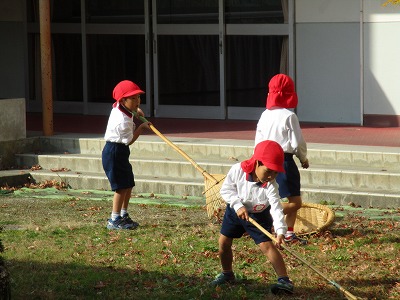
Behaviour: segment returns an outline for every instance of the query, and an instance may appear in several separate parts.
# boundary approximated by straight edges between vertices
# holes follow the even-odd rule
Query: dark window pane
[[[160,36],[158,39],[159,89],[160,104],[179,105],[218,106],[220,102],[219,83],[219,75],[218,36]]]
[[[260,24],[262,23],[269,24],[284,23],[284,18],[282,8],[281,0],[257,0],[249,1],[245,0],[241,1],[233,0],[226,0],[225,5],[225,22],[229,24],[241,24],[239,23],[247,24]]]
[[[218,24],[218,0],[193,0],[189,1],[175,0],[158,0],[157,3],[157,22],[160,24],[207,24],[211,23]]]
[[[36,81],[40,82],[40,34],[28,34],[28,61],[29,83],[29,100],[36,100]]]
[[[119,23],[140,24],[144,23],[144,0],[88,0],[86,2],[86,21],[89,23]]]
[[[39,22],[39,13],[38,0],[27,0],[26,3],[27,17],[27,21],[30,22]]]
[[[82,51],[81,36],[76,34],[52,34],[53,52],[53,79],[54,77],[53,85],[54,101],[72,101],[83,102],[82,56]]]
[[[81,23],[81,13],[80,0],[51,0],[50,3],[50,7],[51,21],[57,23]],[[27,18],[28,22],[39,22],[39,0],[27,0]]]
[[[53,6],[51,12],[51,18],[52,22],[59,23],[81,23],[81,13],[80,0],[67,0],[69,1],[61,0],[54,0],[50,2]]]
[[[144,35],[88,35],[87,39],[88,75],[88,94],[89,102],[96,102],[113,103],[112,90],[119,81],[127,79],[132,81],[139,85],[140,88],[146,91],[146,82]],[[147,98],[142,96],[141,101],[144,104]]]
[[[227,69],[226,74],[227,96],[227,102],[228,106],[238,106],[259,107],[265,106],[266,97],[268,90],[268,83],[271,77],[280,72],[280,66],[283,36],[227,36],[226,41],[226,63]]]

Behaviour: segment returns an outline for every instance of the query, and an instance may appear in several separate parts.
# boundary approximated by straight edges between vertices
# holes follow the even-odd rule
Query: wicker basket
[[[329,226],[333,223],[335,216],[334,212],[328,207],[324,205],[311,203],[303,203],[301,208],[297,212],[297,216],[295,224],[294,229],[297,235],[304,235],[311,234],[326,230]]]

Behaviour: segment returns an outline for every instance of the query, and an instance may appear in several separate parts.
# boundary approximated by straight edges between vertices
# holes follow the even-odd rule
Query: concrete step
[[[323,203],[341,205],[354,205],[366,208],[374,207],[375,208],[393,208],[398,209],[400,205],[400,193],[395,193],[391,191],[382,191],[378,192],[374,190],[368,190],[364,189],[360,190],[348,189],[328,189],[309,187],[302,187],[302,199],[304,202],[317,203]]]
[[[104,173],[102,165],[101,157],[97,155],[81,154],[55,154],[57,155],[44,154],[40,155],[39,154],[27,154],[16,154],[16,161],[18,166],[30,169],[32,166],[39,165],[44,169],[51,170],[60,170],[65,168],[77,172],[81,172]],[[172,160],[165,158],[161,160],[151,159],[129,159],[135,174],[143,176],[155,176],[169,178],[187,178],[204,179],[200,169],[194,167],[191,162],[180,160]],[[233,163],[220,161],[219,162],[197,161],[197,166],[210,173],[222,174],[226,174],[229,170]]]
[[[346,205],[352,202],[363,207],[399,207],[400,192],[396,192],[391,190],[381,190],[379,191],[365,187],[357,189],[340,187],[317,187],[314,185],[302,184],[302,197],[304,202],[319,203],[323,202],[331,204]],[[0,186],[7,185],[14,186],[6,180],[11,178],[14,183],[18,175],[18,184],[22,184],[28,182],[44,182],[48,180],[54,180],[58,182],[64,182],[69,188],[76,189],[110,190],[109,182],[103,172],[78,172],[72,171],[58,172],[54,172],[47,170],[14,170],[10,171],[0,171]],[[151,176],[135,175],[135,184],[134,193],[143,193],[166,194],[181,196],[193,196],[202,197],[205,189],[204,179],[194,178],[163,178],[156,176]]]
[[[103,172],[80,172],[72,171],[54,172],[44,169],[40,170],[17,170],[21,177],[23,173],[25,179],[28,178],[25,182],[36,183],[55,180],[60,183],[63,182],[68,187],[74,189],[110,190],[110,185],[107,178]],[[149,193],[174,195],[199,196],[201,197],[204,190],[204,180],[188,178],[169,178],[154,176],[135,175],[135,192],[140,193]],[[12,172],[15,174],[15,170],[11,171],[0,171],[0,178],[6,178],[6,172]]]
[[[339,204],[355,203],[364,207],[375,206],[384,207],[388,206],[398,207],[400,203],[400,149],[394,148],[363,146],[308,144],[310,168],[306,170],[300,168],[304,201],[316,203],[323,201]],[[27,142],[26,151],[16,155],[16,160],[20,166],[40,165],[44,170],[32,171],[19,171],[19,181],[29,178],[37,181],[58,180],[66,182],[74,189],[99,189],[109,190],[109,183],[102,169],[101,154],[104,144],[103,137],[97,136],[78,137],[74,135],[42,137]],[[180,154],[156,136],[143,136],[130,147],[131,155],[130,159],[135,175],[136,191],[142,193],[156,193],[178,195],[200,196],[204,190],[204,179],[202,174]],[[233,163],[249,158],[253,150],[253,141],[176,138],[170,139],[202,168],[212,174],[226,174]],[[0,171],[0,184],[11,182],[12,176],[5,171]],[[60,172],[62,168],[70,169],[68,172]]]
[[[387,170],[400,171],[400,149],[390,147],[368,146],[338,145],[328,144],[308,144],[308,156],[311,166],[316,165],[332,165],[343,166],[379,168],[383,170]],[[184,152],[195,161],[241,161],[248,158],[252,155],[253,147],[253,141],[233,140],[219,140],[195,138],[175,138],[173,137],[169,139]],[[78,138],[75,136],[67,136],[43,137],[40,138],[40,143],[35,143],[35,151],[28,151],[28,152],[45,154],[48,153],[66,153],[75,154],[73,153],[100,155],[104,145],[104,140],[99,136]],[[180,160],[185,159],[178,152],[168,145],[157,136],[142,136],[130,147],[132,159],[163,159]]]
[[[303,169],[299,168],[300,172],[302,185],[307,186],[312,186],[316,188],[343,189],[349,189],[358,190],[362,189],[373,190],[377,192],[384,190],[389,190],[393,192],[400,193],[400,172],[391,172],[379,170],[374,171],[366,168],[353,169],[347,168],[343,168],[336,166],[331,167],[318,165],[307,169]]]
[[[340,188],[347,189],[373,189],[377,191],[386,190],[390,190],[394,192],[400,192],[400,172],[391,172],[378,168],[364,166],[356,168],[350,164],[345,167],[337,165],[313,165],[308,169],[299,168],[301,175],[301,181],[303,186],[313,186],[317,188],[322,187],[328,189]],[[61,154],[51,155],[45,154],[41,155],[33,154],[16,154],[16,160],[18,165],[30,168],[35,165],[40,165],[43,169],[52,170],[60,170],[64,168],[78,172],[82,172],[103,173],[101,158],[99,155],[87,154]],[[190,178],[199,180],[203,179],[202,173],[189,162],[182,160],[173,160],[165,158],[161,160],[151,159],[130,159],[135,176],[157,176],[157,178],[172,178],[181,179]],[[219,162],[201,161],[196,162],[201,168],[212,174],[226,174],[230,168],[237,161],[230,161],[222,158]]]

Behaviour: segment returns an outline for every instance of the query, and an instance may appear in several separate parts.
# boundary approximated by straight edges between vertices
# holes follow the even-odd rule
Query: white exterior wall
[[[387,115],[400,115],[400,6],[391,6],[383,7],[379,4],[386,1],[364,0],[364,85],[364,114]]]
[[[304,122],[314,122],[362,124],[364,115],[389,115],[394,116],[400,114],[400,87],[398,83],[400,78],[400,41],[397,37],[400,31],[400,6],[396,7],[392,6],[383,7],[384,0],[295,0],[296,32],[296,85],[299,96],[299,105],[297,111],[300,120]]]

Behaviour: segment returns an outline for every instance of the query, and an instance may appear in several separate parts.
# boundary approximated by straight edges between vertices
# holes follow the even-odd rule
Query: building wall
[[[399,32],[400,34],[400,6],[390,6],[384,7],[380,5],[380,1],[369,0],[364,2],[364,83],[364,112],[367,122],[371,119],[375,124],[385,126],[399,126],[400,116],[400,43]]]
[[[306,122],[347,123],[361,124],[360,93],[360,62],[359,29],[359,0],[295,0],[296,38],[296,84],[299,97],[299,104],[297,112],[301,121]]]
[[[400,5],[383,7],[384,0],[295,0],[295,77],[299,100],[297,112],[302,122],[317,122],[374,125],[400,126],[400,87],[398,83],[400,78],[400,39],[397,38],[400,31]],[[1,0],[0,8],[0,98],[26,98],[25,83],[27,76],[25,50],[26,33],[24,26],[24,10],[25,0]]]
[[[399,126],[398,122],[392,122],[399,119],[400,111],[400,87],[397,83],[400,77],[400,40],[396,38],[400,29],[400,6],[381,6],[386,1],[368,0],[295,0],[296,28],[296,82],[299,95],[299,106],[297,112],[301,121],[308,122],[316,122],[362,124],[370,116],[380,116],[372,121],[388,126]],[[380,120],[393,120],[384,124]]]
[[[359,124],[361,119],[360,106],[360,92],[359,85],[360,81],[359,66],[359,44],[353,42],[358,36],[358,25],[354,23],[305,23],[296,25],[296,85],[299,98],[299,103],[297,111],[300,120],[304,122],[353,123]]]
[[[22,139],[26,138],[26,119],[25,112],[26,114],[25,105],[25,99],[22,98],[18,99],[0,99],[0,141],[10,141],[15,140]]]
[[[0,3],[0,83],[0,98],[25,98],[24,46],[25,48],[24,39],[23,10],[22,8],[23,0],[2,0]]]

